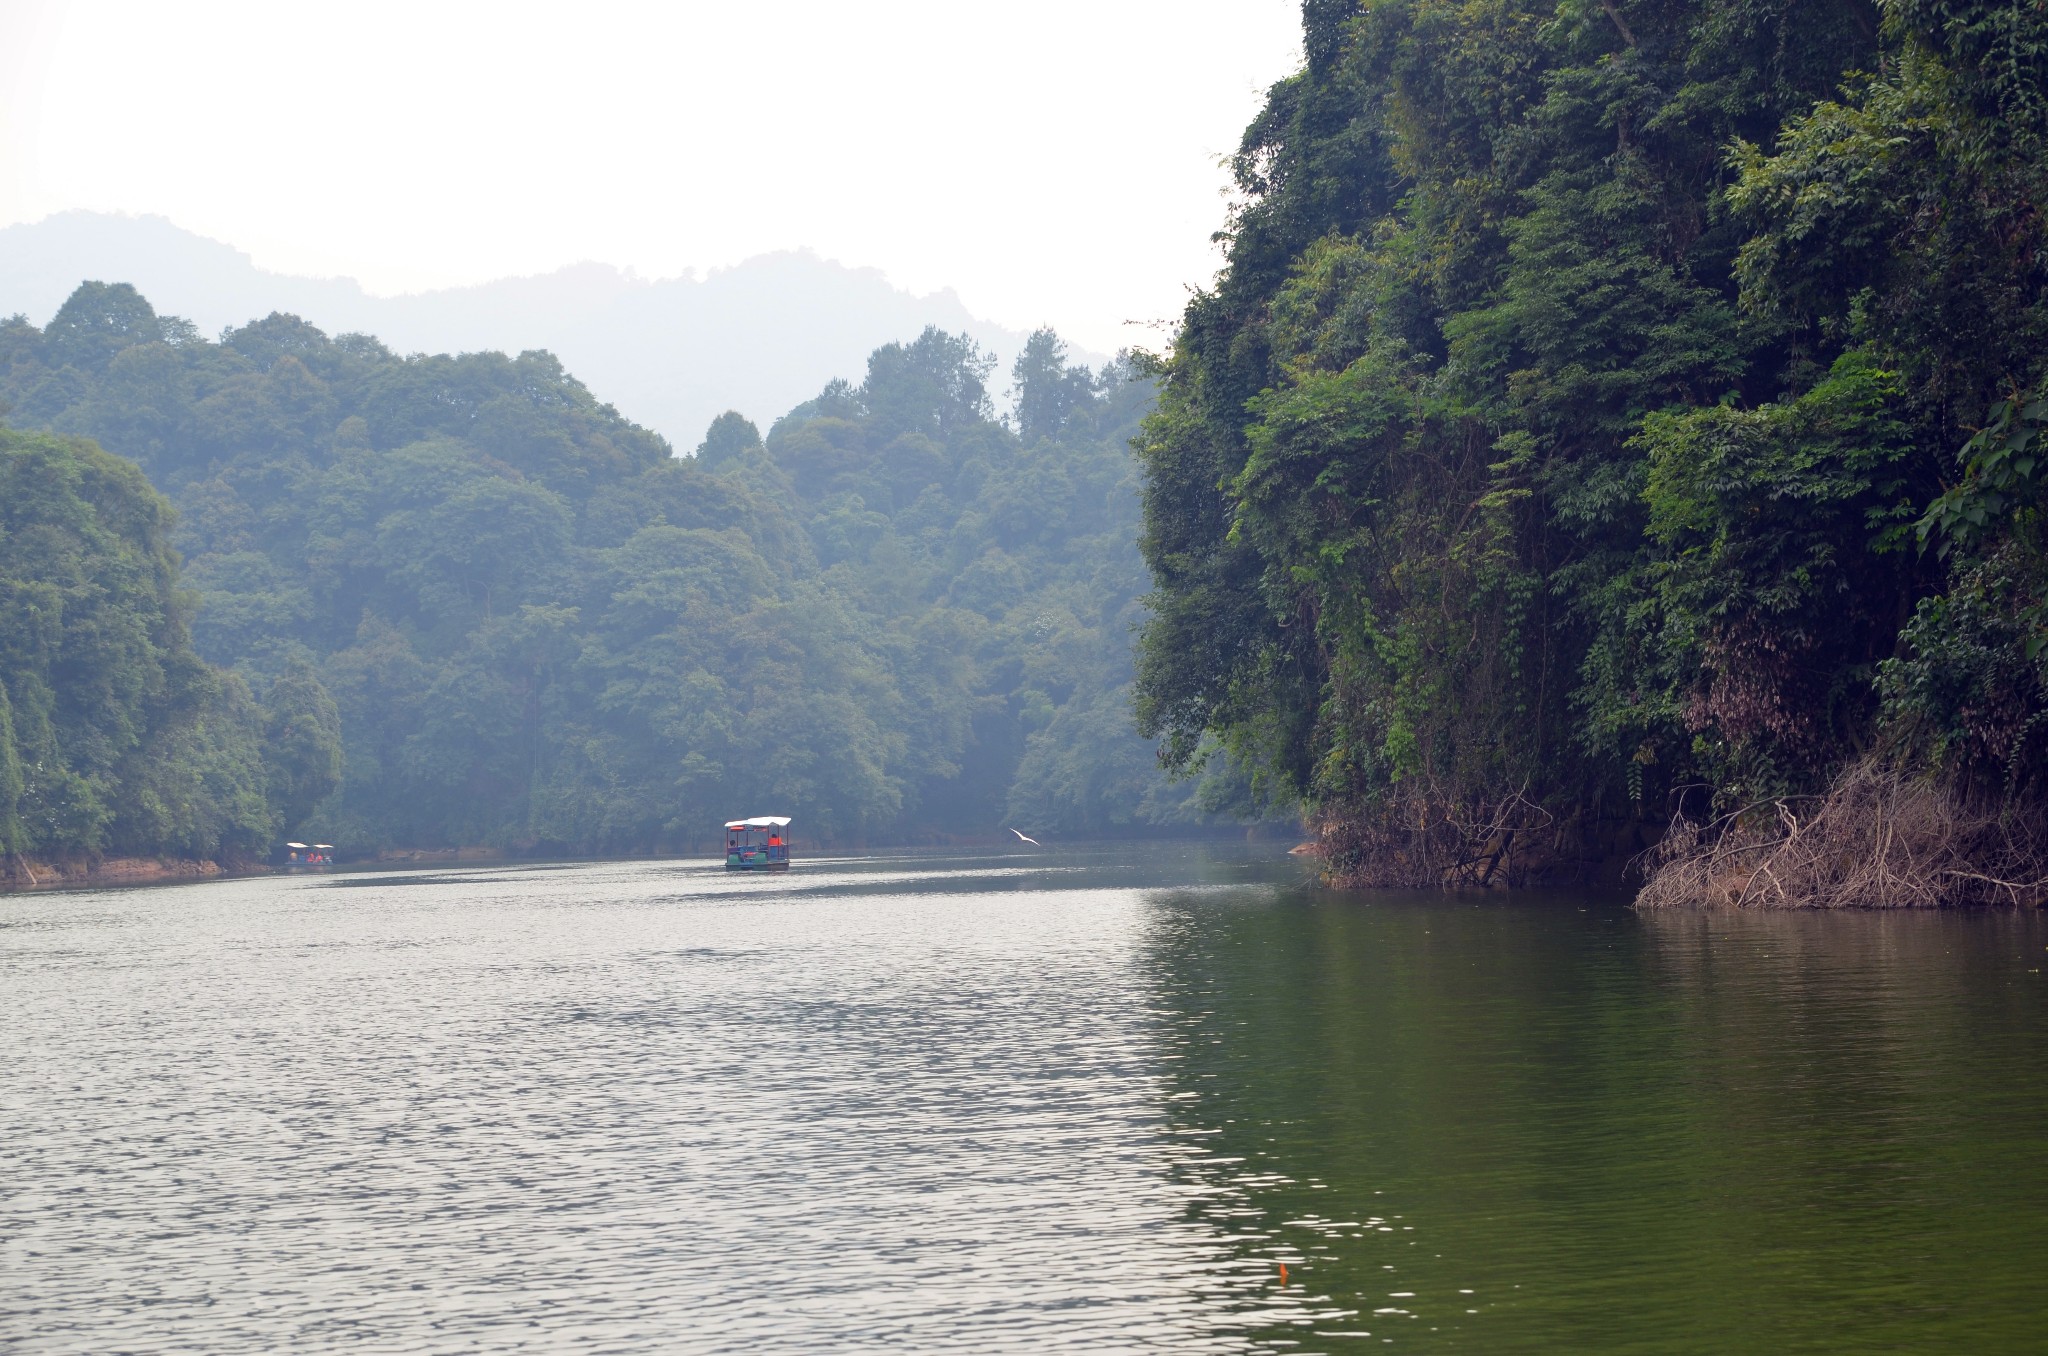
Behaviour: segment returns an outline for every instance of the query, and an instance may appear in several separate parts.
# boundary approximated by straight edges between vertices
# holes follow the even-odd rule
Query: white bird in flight
[[[1037,840],[1030,837],[1013,828],[1010,831],[1017,836],[1021,841],[1037,846],[1043,846]]]

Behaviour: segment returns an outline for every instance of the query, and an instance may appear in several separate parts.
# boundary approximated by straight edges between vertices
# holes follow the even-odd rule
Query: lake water
[[[711,863],[658,862],[260,879],[150,889],[0,897],[0,1348],[22,1351],[937,1351],[2016,1352],[2048,1347],[2048,929],[2038,915],[1636,916],[1615,899],[1428,897],[1320,892],[1274,847],[1147,845],[1010,855],[922,854],[807,861],[784,877],[734,878]]]

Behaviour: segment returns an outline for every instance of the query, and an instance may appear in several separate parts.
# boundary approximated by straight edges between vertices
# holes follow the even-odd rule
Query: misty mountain
[[[261,270],[245,252],[182,229],[164,218],[79,211],[0,229],[0,316],[18,313],[46,322],[81,281],[130,282],[168,313],[185,316],[210,335],[274,311],[293,313],[331,334],[371,332],[400,353],[548,349],[628,418],[666,436],[679,452],[694,448],[717,413],[734,408],[765,425],[836,377],[857,375],[878,346],[914,338],[928,326],[970,335],[1008,372],[1026,337],[972,317],[950,290],[921,297],[891,285],[878,270],[847,267],[803,251],[767,254],[698,278],[648,280],[606,264],[580,263],[545,274],[394,297],[372,296],[351,279],[299,277]]]

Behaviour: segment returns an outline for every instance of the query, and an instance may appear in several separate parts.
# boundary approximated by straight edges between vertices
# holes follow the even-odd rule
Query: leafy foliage
[[[737,811],[786,810],[824,840],[992,830],[1006,817],[1080,830],[1205,818],[1194,789],[1171,790],[1127,720],[1130,633],[1139,618],[1135,481],[1125,444],[1151,393],[1126,364],[1093,371],[1070,364],[1056,335],[1036,335],[1014,374],[1022,434],[992,417],[988,362],[967,339],[935,332],[876,351],[860,385],[836,381],[768,434],[729,412],[686,458],[600,403],[545,353],[399,357],[364,335],[333,337],[279,314],[204,340],[124,286],[89,283],[41,331],[19,317],[0,326],[0,390],[17,422],[89,436],[138,464],[178,507],[176,537],[197,607],[176,613],[205,659],[241,675],[216,678],[194,658],[190,680],[247,727],[247,782],[263,808],[243,839],[283,829],[363,848],[491,843],[528,850],[625,851],[689,845]],[[110,764],[72,803],[78,842],[97,844],[122,831],[102,802],[139,774]],[[21,748],[42,737],[44,697],[9,682]],[[154,570],[170,588],[169,510],[151,495]],[[112,693],[82,705],[121,710]]]
[[[193,651],[186,630],[187,601],[175,591],[169,507],[134,466],[81,440],[0,430],[0,851],[57,855],[164,851],[202,857],[252,855],[266,850],[277,821],[266,797],[260,746],[262,717],[239,678],[211,670]]]
[[[1871,745],[1921,729],[1925,756],[2026,763],[2036,730],[2044,616],[2037,584],[2044,296],[2041,189],[2046,26],[2033,8],[1970,1],[1757,0],[1736,4],[1305,4],[1307,68],[1274,88],[1239,151],[1226,269],[1187,309],[1142,436],[1146,557],[1157,587],[1139,658],[1138,715],[1183,767],[1218,742],[1380,862],[1337,863],[1359,877],[1432,879],[1505,832],[1544,829],[1558,874],[1671,812],[1666,798],[1703,785],[1720,804],[1819,784]]]

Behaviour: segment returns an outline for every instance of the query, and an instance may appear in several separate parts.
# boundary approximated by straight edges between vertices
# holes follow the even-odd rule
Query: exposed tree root
[[[1616,855],[1609,840],[1634,824],[1595,825],[1576,819],[1561,821],[1519,793],[1496,800],[1457,801],[1421,795],[1364,813],[1350,808],[1329,812],[1315,822],[1318,854],[1325,858],[1325,878],[1333,885],[1355,888],[1484,889],[1587,882],[1598,876],[1607,861],[1625,859],[1635,846]]]
[[[1918,908],[1987,904],[2038,907],[2048,903],[2048,820],[2039,806],[1973,809],[1952,791],[1869,760],[1845,768],[1826,795],[1753,804],[1703,826],[1677,817],[1661,842],[1643,857],[1648,879],[1636,900],[1638,907],[1829,908]]]

